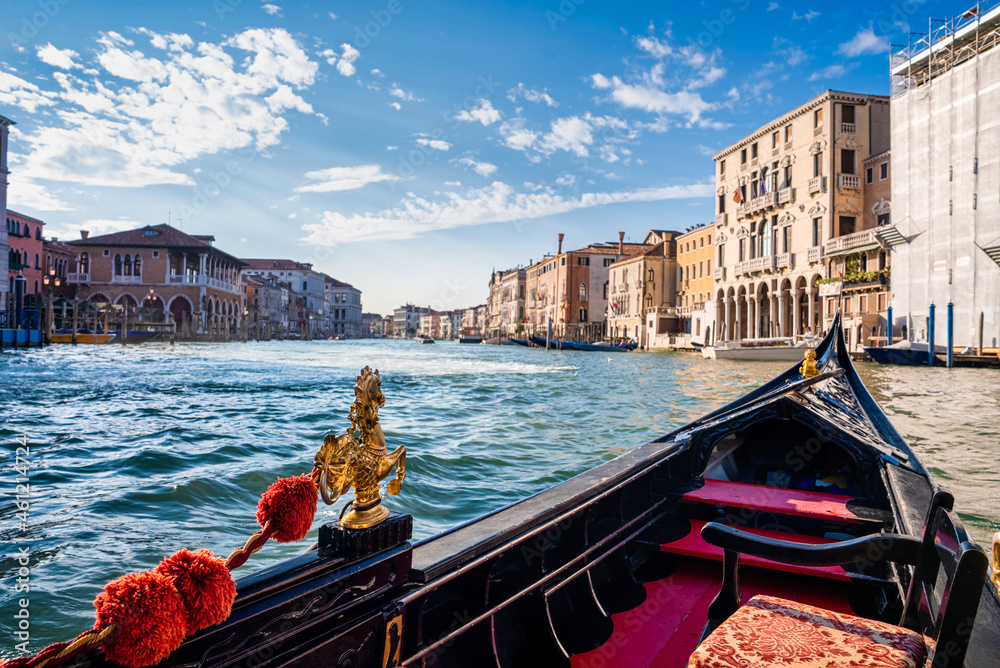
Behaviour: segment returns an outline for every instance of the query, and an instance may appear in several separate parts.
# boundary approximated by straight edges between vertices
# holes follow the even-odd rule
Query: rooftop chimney
[[[558,248],[557,255],[561,253],[562,245],[564,237],[564,233],[559,233],[558,236]]]
[[[623,241],[624,239],[625,233],[620,231],[619,234],[619,238],[618,255],[624,255]]]
[[[81,239],[84,240],[88,239],[89,235],[89,230],[81,230],[80,235],[81,233]]]

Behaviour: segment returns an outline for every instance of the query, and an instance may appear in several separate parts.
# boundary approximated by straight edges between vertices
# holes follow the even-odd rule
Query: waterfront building
[[[527,295],[525,305],[525,319],[527,327],[537,335],[542,335],[551,320],[554,337],[571,339],[598,339],[605,335],[609,272],[611,264],[623,258],[649,250],[649,245],[644,243],[625,243],[623,231],[618,242],[596,243],[571,251],[562,252],[564,234],[560,234],[556,255],[545,255],[542,260],[525,268],[525,288]]]
[[[245,262],[215,247],[212,235],[191,235],[165,224],[91,237],[87,230],[81,231],[81,239],[69,242],[77,251],[75,271],[69,273],[68,282],[77,287],[77,297],[95,302],[127,305],[130,311],[142,306],[149,317],[167,323],[172,316],[182,334],[203,334],[215,337],[235,337],[239,332],[244,307],[241,277]]]
[[[76,263],[76,249],[69,244],[61,241],[54,237],[49,239],[42,237],[43,259],[42,266],[43,294],[50,295],[55,298],[71,299],[75,298],[75,286],[68,284],[68,278],[69,273]],[[46,287],[46,276],[49,280]],[[59,285],[54,285],[58,281]]]
[[[7,212],[7,192],[9,172],[7,162],[9,127],[16,123],[0,115],[0,211]],[[9,250],[7,225],[0,225],[0,279],[7,278],[9,270]],[[4,310],[8,304],[9,280],[0,280],[0,310]]]
[[[264,277],[259,275],[244,275],[243,282],[246,296],[247,328],[248,337],[260,340],[282,339],[288,332],[289,291],[287,285],[278,283],[273,276]]]
[[[383,318],[383,335],[386,337],[392,337],[394,333],[394,317],[391,313]]]
[[[430,307],[418,307],[411,304],[406,304],[394,310],[393,317],[393,336],[396,338],[411,338],[415,337],[420,329],[420,316],[430,313]]]
[[[503,326],[501,283],[506,272],[494,270],[491,275],[489,285],[489,296],[487,300],[487,306],[488,312],[486,320],[483,326],[483,330],[482,335],[486,338],[497,338]]]
[[[430,310],[419,315],[419,326],[417,332],[418,336],[423,337],[427,337],[436,339],[441,337],[442,326],[441,328],[442,313],[434,310]]]
[[[864,186],[860,171],[862,158],[889,150],[889,108],[888,97],[827,91],[776,119],[716,154],[715,291],[717,341],[793,336],[822,330],[826,323],[818,284],[828,276],[824,255],[827,240],[846,237],[844,252],[850,251],[863,219]]]
[[[985,12],[969,11],[962,18],[930,22],[930,33],[891,54],[892,96],[892,224],[879,234],[891,248],[891,282],[894,331],[914,340],[927,340],[930,304],[937,305],[936,345],[946,343],[946,304],[954,302],[954,345],[977,348],[982,319],[984,347],[1000,346],[1000,198],[1000,47],[1000,6]]]
[[[362,308],[361,291],[349,284],[324,275],[327,300],[327,307],[326,332],[336,336],[345,336],[349,338],[357,338],[368,334],[362,323]]]
[[[362,336],[369,338],[381,338],[386,335],[385,328],[385,319],[381,315],[374,313],[362,313],[361,318],[361,322]]]
[[[678,271],[677,284],[678,289],[676,308],[679,319],[679,334],[677,345],[687,346],[693,342],[709,346],[713,341],[715,309],[714,304],[714,270],[713,266],[714,252],[713,238],[715,231],[714,222],[694,228],[676,237]]]
[[[506,339],[518,333],[518,328],[523,326],[525,319],[526,287],[526,271],[522,266],[503,272],[498,286],[500,315],[497,331],[494,335],[499,334],[500,338]]]
[[[43,230],[43,221],[6,209],[6,231],[8,243],[7,259],[8,263],[7,288],[10,294],[6,308],[9,310],[13,308],[12,303],[15,279],[20,275],[26,279],[24,292],[25,296],[24,307],[29,308],[40,308],[42,286]]]
[[[607,316],[608,335],[616,339],[631,339],[643,347],[665,346],[667,337],[678,334],[679,326],[676,304],[678,270],[676,248],[676,239],[679,233],[672,231],[651,231],[646,238],[641,251],[610,264]]]
[[[291,318],[293,327],[303,337],[321,337],[327,329],[323,317],[323,312],[326,306],[326,275],[314,270],[311,263],[302,263],[287,259],[255,258],[242,260],[247,266],[245,271],[249,275],[263,276],[274,275],[278,281],[289,283],[295,296],[290,298],[293,314]]]

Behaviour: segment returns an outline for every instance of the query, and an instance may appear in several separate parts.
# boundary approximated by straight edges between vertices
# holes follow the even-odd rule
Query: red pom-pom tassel
[[[186,616],[183,601],[172,581],[164,575],[152,571],[125,575],[107,584],[103,592],[95,598],[96,620],[95,628],[105,628],[114,623],[115,629],[102,645],[107,659],[131,668],[155,665],[179,647],[186,634]]]
[[[199,630],[226,620],[230,614],[236,593],[235,583],[224,561],[205,549],[192,552],[186,549],[182,549],[161,563],[154,571],[171,579],[181,598],[186,611],[187,633],[191,634]]]
[[[302,475],[297,477],[278,479],[265,491],[258,505],[256,519],[262,527],[271,521],[272,535],[278,543],[298,541],[306,535],[311,527],[315,515],[318,491],[315,483],[309,475]]]

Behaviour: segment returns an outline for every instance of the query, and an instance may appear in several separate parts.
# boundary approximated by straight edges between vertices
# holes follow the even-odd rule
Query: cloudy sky
[[[214,234],[221,249],[241,257],[281,257],[304,261],[363,290],[364,309],[384,313],[406,301],[453,309],[485,302],[490,271],[527,263],[555,249],[557,232],[565,232],[567,248],[617,238],[617,230],[638,241],[649,228],[682,229],[712,220],[712,153],[828,88],[886,95],[889,44],[905,42],[907,31],[967,8],[938,2],[807,4],[750,0],[678,3],[599,2],[595,0],[491,3],[399,0],[310,4],[248,0],[143,3],[100,0],[8,0],[0,43],[0,114],[17,122],[10,144],[9,208],[46,220],[46,233],[67,239],[168,221],[190,233]]]

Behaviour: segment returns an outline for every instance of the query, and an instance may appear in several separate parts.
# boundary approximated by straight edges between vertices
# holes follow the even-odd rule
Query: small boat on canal
[[[719,342],[714,345],[701,347],[702,356],[707,359],[722,359],[744,361],[779,361],[790,362],[802,359],[805,350],[809,348],[809,344],[806,340],[784,339],[758,339],[750,340]]]
[[[379,426],[378,408],[385,405],[376,373],[367,368],[358,377],[351,435],[327,436],[311,474],[325,503],[332,503],[353,484],[356,497],[340,521],[320,527],[318,544],[298,557],[239,579],[225,619],[177,639],[169,652],[151,652],[136,633],[136,659],[115,642],[124,627],[155,628],[119,615],[119,635],[109,632],[109,601],[125,586],[109,587],[96,601],[99,625],[77,639],[45,650],[45,668],[69,662],[90,667],[112,664],[184,667],[996,666],[1000,656],[1000,539],[994,539],[991,576],[986,552],[967,535],[951,494],[939,486],[871,397],[852,365],[838,320],[817,348],[804,351],[802,362],[731,403],[567,482],[415,544],[409,540],[413,518],[385,509],[377,486],[396,467],[389,494],[399,493],[405,475],[405,448],[390,454]],[[249,540],[244,553],[259,549],[282,520],[269,488],[258,510],[263,532]],[[39,668],[39,660],[16,659],[9,668]],[[179,590],[191,591],[190,575],[176,575]],[[315,506],[315,489],[303,497],[303,507]],[[141,604],[125,597],[134,617]]]
[[[929,350],[929,344],[925,342],[915,342],[904,340],[888,346],[864,348],[865,353],[874,361],[881,364],[928,365],[930,361]],[[947,348],[943,346],[935,346],[935,354],[940,355],[947,355]]]

